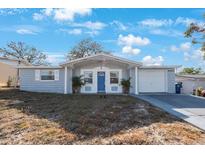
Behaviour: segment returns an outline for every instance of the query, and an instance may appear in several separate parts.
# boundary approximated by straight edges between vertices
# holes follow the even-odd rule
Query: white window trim
[[[81,93],[97,93],[97,73],[100,72],[105,72],[105,92],[108,93],[122,93],[122,85],[121,87],[120,82],[122,78],[122,69],[111,69],[107,67],[96,67],[92,69],[80,69],[80,75],[83,75],[84,73],[84,71],[92,71],[93,73],[93,84],[87,84],[81,87]],[[112,72],[113,71],[118,71],[119,73],[119,83],[117,84],[110,84],[110,72]],[[90,92],[86,91],[85,90],[85,86],[91,86],[92,90]],[[113,86],[118,86],[118,91],[112,91],[111,88]]]
[[[59,81],[60,75],[60,71],[55,69],[55,70],[53,69],[42,69],[48,71],[53,71],[54,75],[54,80],[42,80],[41,77],[41,71],[43,70],[35,70],[35,81],[46,82],[50,82]],[[57,81],[55,75],[56,71],[58,72],[58,75],[59,77]],[[39,76],[37,81],[36,77],[36,73],[39,72],[39,75],[38,73]]]
[[[110,83],[111,79],[110,81],[111,77],[109,79],[110,86],[111,84],[112,86],[115,85],[119,85],[120,83],[120,72],[118,71],[110,71],[109,74],[109,76],[111,72],[118,72],[118,83]]]
[[[94,75],[93,71],[89,71],[85,70],[83,72],[83,78],[85,78],[84,74],[85,76],[85,72],[93,73],[92,74],[92,83],[87,83],[84,85],[93,85],[94,81],[93,82],[94,76]]]

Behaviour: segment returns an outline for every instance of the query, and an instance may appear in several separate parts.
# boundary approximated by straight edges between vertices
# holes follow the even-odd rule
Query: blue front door
[[[98,74],[97,79],[98,92],[105,92],[105,72],[98,72],[97,76]]]

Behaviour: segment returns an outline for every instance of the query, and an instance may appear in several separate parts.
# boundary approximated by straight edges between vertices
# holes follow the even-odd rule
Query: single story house
[[[5,57],[0,57],[0,87],[7,86],[7,82],[9,79],[9,77],[11,81],[12,79],[11,86],[16,86],[18,81],[18,69],[15,67],[20,66],[29,66],[31,65],[26,62],[21,60],[13,59]]]
[[[82,75],[87,82],[81,89],[81,93],[96,93],[100,92],[111,93],[122,93],[122,87],[120,84],[121,79],[127,79],[131,76],[131,84],[130,93],[134,94],[152,92],[175,93],[175,68],[179,66],[143,66],[142,63],[129,60],[115,56],[107,54],[99,54],[91,56],[61,63],[59,66],[54,67],[44,66],[24,66],[20,67],[20,89],[25,91],[42,92],[48,92],[69,94],[72,93],[72,77]]]
[[[186,94],[190,94],[193,93],[193,90],[199,87],[201,87],[205,89],[205,75],[176,75],[176,82],[182,82],[182,93]]]

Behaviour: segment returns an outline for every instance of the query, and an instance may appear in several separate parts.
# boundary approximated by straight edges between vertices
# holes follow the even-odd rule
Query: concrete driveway
[[[157,95],[153,95],[149,94],[151,95],[141,95],[135,96],[146,101],[157,107],[161,108],[169,113],[174,115],[196,126],[204,130],[205,130],[205,99],[187,95],[175,95],[177,94],[169,95],[163,94]]]

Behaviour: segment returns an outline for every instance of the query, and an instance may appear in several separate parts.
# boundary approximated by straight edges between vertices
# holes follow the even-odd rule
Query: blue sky
[[[48,54],[48,60],[55,65],[60,62],[64,61],[64,56],[76,43],[85,38],[91,37],[94,40],[102,44],[105,50],[112,52],[112,54],[133,60],[140,61],[147,65],[174,65],[172,64],[182,65],[185,67],[195,66],[193,67],[204,67],[205,63],[199,50],[199,46],[192,46],[190,43],[191,40],[183,37],[183,33],[191,22],[197,22],[201,24],[205,23],[202,14],[205,13],[205,9],[0,9],[0,46],[3,47],[10,41],[22,41],[29,45],[32,45]]]

